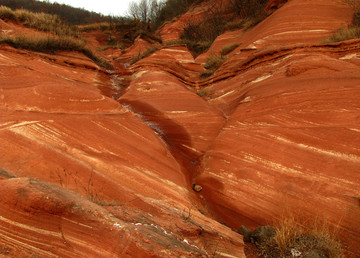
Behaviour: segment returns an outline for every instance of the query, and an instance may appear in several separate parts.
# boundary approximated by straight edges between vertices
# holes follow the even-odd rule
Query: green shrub
[[[231,44],[226,45],[221,49],[220,53],[223,57],[224,56],[230,53],[234,50],[239,46],[241,45],[238,43],[233,43]]]

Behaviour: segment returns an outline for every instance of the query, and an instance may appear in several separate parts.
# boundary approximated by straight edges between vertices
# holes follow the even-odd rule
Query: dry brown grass
[[[195,93],[197,94],[197,95],[201,97],[205,97],[209,95],[213,94],[213,91],[212,91],[208,89],[204,88],[205,89],[201,89]]]
[[[360,12],[360,0],[345,0],[346,3],[353,9],[355,13],[358,12]]]
[[[140,53],[136,56],[130,61],[130,65],[134,64],[140,60],[149,56],[158,50],[159,50],[159,48],[154,46],[155,47],[149,47],[144,51]]]
[[[355,39],[360,38],[360,27],[354,26],[355,27],[346,28],[342,28],[337,31],[324,41],[324,43],[329,43],[338,42],[351,39]]]
[[[283,218],[275,225],[277,229],[277,234],[272,238],[258,246],[261,254],[265,257],[298,257],[307,255],[321,255],[315,257],[321,257],[342,258],[343,256],[341,246],[336,236],[337,234],[336,230],[331,230],[325,220],[316,220],[310,223],[308,222],[299,222],[294,216],[290,215]],[[312,257],[314,256],[307,256]]]
[[[220,53],[223,57],[224,56],[230,53],[234,50],[239,46],[241,45],[238,43],[233,43],[231,44],[226,45],[221,49]]]
[[[6,43],[16,48],[26,49],[34,51],[43,52],[47,52],[51,53],[58,50],[67,50],[82,51],[85,45],[84,41],[70,37],[43,36],[38,36],[18,35],[14,36],[2,35],[0,37],[0,43]]]
[[[336,32],[323,42],[324,43],[329,43],[338,42],[351,39],[355,39],[360,38],[360,0],[344,0],[344,2],[348,4],[352,9],[354,11],[352,25],[347,28],[342,28],[336,31]]]
[[[53,33],[60,36],[67,36],[78,37],[79,35],[76,29],[66,24],[57,16],[44,13],[35,13],[25,10],[21,9],[14,11],[4,6],[0,6],[0,18],[5,19],[12,20],[16,22],[22,22],[25,26],[39,30]]]
[[[15,36],[1,35],[0,38],[0,44],[5,43],[15,48],[26,49],[32,51],[48,53],[53,53],[57,51],[76,51],[82,53],[91,59],[96,63],[101,66],[107,68],[112,68],[112,65],[104,60],[95,55],[91,50],[85,47],[85,42],[79,39],[71,37],[45,36],[35,36],[19,35]]]
[[[216,71],[227,59],[226,57],[218,55],[210,55],[207,59],[206,63],[204,67],[207,69],[211,70],[215,69]]]
[[[227,59],[226,57],[218,55],[210,55],[207,59],[206,64],[203,66],[208,70],[201,74],[201,78],[206,78],[212,75]]]
[[[9,8],[5,6],[0,6],[0,19],[9,20],[16,20],[16,17],[13,11]]]
[[[35,13],[25,10],[19,10],[13,11],[9,8],[0,5],[0,18],[22,23],[26,26],[45,32],[49,32],[51,33],[45,36],[35,35],[11,35],[13,36],[2,34],[0,37],[0,43],[5,43],[17,48],[40,52],[51,53],[58,51],[76,51],[82,53],[99,65],[106,68],[111,68],[112,65],[94,54],[91,50],[85,47],[85,41],[80,39],[77,30],[70,26],[62,22],[59,16],[42,13]]]
[[[107,22],[104,22],[100,23],[96,23],[84,25],[79,25],[75,27],[77,27],[79,31],[89,32],[90,31],[99,30],[103,31],[111,29],[111,24]]]

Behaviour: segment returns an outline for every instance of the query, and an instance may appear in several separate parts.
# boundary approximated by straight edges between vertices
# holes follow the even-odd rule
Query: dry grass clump
[[[264,8],[269,0],[233,0],[224,5],[221,10],[214,7],[210,8],[201,21],[192,21],[184,26],[184,30],[180,37],[185,43],[195,57],[208,50],[212,44],[214,40],[226,30],[233,29],[238,29],[240,28],[246,30],[255,25],[267,17]],[[234,11],[234,15],[230,17],[223,14]]]
[[[99,30],[103,31],[111,29],[111,27],[110,23],[106,22],[102,22],[100,23],[96,23],[84,25],[80,25],[76,26],[79,31],[86,32],[97,30]]]
[[[217,70],[227,59],[226,57],[217,55],[210,55],[207,59],[205,66],[204,66],[205,68],[210,70],[213,69]]]
[[[140,53],[136,56],[130,61],[130,65],[134,64],[140,60],[149,56],[158,50],[159,50],[159,48],[154,46],[155,47],[149,47],[144,51]]]
[[[7,7],[1,5],[0,10],[0,18],[5,19],[12,20],[16,22],[22,22],[25,26],[39,30],[53,33],[60,36],[67,36],[78,37],[78,32],[72,27],[66,24],[57,16],[44,13],[35,13],[25,10],[21,9],[14,11]]]
[[[67,50],[82,51],[85,45],[85,43],[81,40],[70,37],[41,36],[35,36],[35,37],[23,35],[11,36],[6,35],[2,35],[0,38],[0,43],[6,43],[16,48],[26,49],[34,51],[52,53],[58,50]]]
[[[212,75],[227,59],[226,57],[218,55],[210,55],[207,59],[205,66],[204,67],[208,70],[201,74],[201,78],[206,78]]]
[[[322,42],[325,43],[329,43],[338,42],[351,39],[355,39],[360,38],[360,0],[344,0],[344,2],[348,4],[354,11],[352,25],[347,28],[342,28],[338,30],[332,35],[327,39]]]
[[[89,49],[85,47],[85,42],[81,40],[71,37],[42,36],[38,36],[34,37],[23,35],[12,36],[4,35],[0,35],[0,44],[5,43],[10,45],[15,48],[31,50],[32,51],[48,53],[53,53],[57,51],[76,51],[82,53],[91,59],[96,63],[101,66],[107,68],[112,68],[111,64],[98,57]]]
[[[226,45],[221,49],[220,53],[223,57],[224,56],[230,53],[234,50],[239,46],[241,45],[238,43],[233,43],[231,44]]]
[[[358,12],[360,12],[360,0],[345,0],[346,3],[351,6],[355,13]]]
[[[331,232],[326,222],[316,221],[309,225],[310,224],[305,225],[300,223],[292,216],[288,216],[280,221],[277,226],[277,232],[275,236],[258,245],[261,255],[265,257],[321,257],[342,258],[343,256],[341,246],[336,237],[335,232]]]
[[[329,43],[338,42],[346,40],[360,38],[360,27],[354,26],[355,27],[346,28],[348,29],[342,28],[340,29],[333,34],[327,39],[323,42],[325,43]]]
[[[0,19],[9,20],[16,20],[16,17],[13,11],[9,8],[5,6],[0,6]]]
[[[213,93],[214,92],[205,88],[204,89],[200,89],[200,90],[196,92],[197,95],[201,97],[205,97]]]
[[[360,27],[360,0],[345,0],[345,1],[354,11],[352,24],[355,26]]]

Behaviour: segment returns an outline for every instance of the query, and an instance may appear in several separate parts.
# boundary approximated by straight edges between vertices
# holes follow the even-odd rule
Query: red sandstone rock
[[[325,218],[337,228],[348,257],[359,255],[360,210],[359,201],[360,138],[359,39],[330,45],[317,44],[333,31],[351,21],[351,11],[341,0],[291,0],[255,27],[247,31],[227,32],[219,37],[208,52],[194,60],[185,47],[165,47],[130,67],[132,82],[122,94],[116,82],[90,60],[79,53],[38,54],[13,49],[4,45],[0,46],[0,189],[0,245],[0,251],[12,256],[57,255],[64,257],[83,256],[147,256],[180,257],[205,256],[244,257],[244,247],[241,237],[225,225],[235,228],[243,224],[253,227],[271,222],[290,210],[310,220],[315,217]],[[198,76],[203,70],[201,64],[211,52],[218,53],[223,46],[232,43],[241,43],[240,47],[229,55],[229,60],[209,79],[199,81]],[[177,39],[184,25],[189,19],[203,15],[205,4],[182,16],[177,22],[164,26],[160,33],[165,41]],[[127,62],[151,45],[139,39],[119,60]],[[195,92],[204,88],[209,94],[201,99]],[[191,189],[194,182],[203,190],[198,194]]]
[[[289,1],[287,0],[271,0],[269,1],[268,2],[265,8],[266,13],[267,12],[272,12],[279,8],[287,2]]]
[[[352,9],[341,0],[320,0],[314,1],[308,0],[304,1],[292,0],[287,3],[256,26],[244,32],[241,30],[231,32],[227,32],[217,38],[211,48],[205,53],[196,58],[197,62],[205,63],[207,57],[211,54],[218,54],[222,46],[233,43],[238,43],[242,45],[238,48],[242,50],[241,59],[243,55],[247,56],[257,50],[272,48],[282,48],[288,45],[311,44],[318,44],[324,40],[340,27],[346,27],[352,21]]]
[[[0,190],[7,193],[0,196],[1,207],[0,212],[0,248],[12,256],[40,255],[44,256],[57,255],[68,257],[89,255],[122,256],[126,255],[138,257],[157,256],[207,256],[213,253],[220,253],[242,257],[243,251],[241,237],[213,219],[196,197],[189,183],[189,175],[173,156],[165,144],[152,129],[131,112],[123,108],[104,88],[109,77],[84,56],[74,53],[65,53],[50,55],[31,53],[2,45],[0,52],[0,139],[0,176]],[[184,96],[194,96],[200,103],[199,110],[203,117],[206,111],[215,110],[193,93],[189,94],[182,85]],[[202,138],[197,138],[197,144],[202,151],[208,143]],[[77,210],[93,211],[89,219]],[[222,118],[216,110],[214,117],[222,122]],[[191,115],[197,115],[195,106]],[[23,177],[38,178],[35,181]],[[184,116],[179,120],[190,119]],[[173,116],[180,115],[174,111]],[[216,124],[217,131],[221,125]],[[76,191],[79,195],[71,194]]]
[[[339,235],[344,243],[350,257],[360,253],[357,243],[359,237],[360,213],[358,202],[360,179],[356,172],[360,167],[359,134],[360,115],[359,110],[360,91],[358,87],[360,80],[358,53],[360,45],[358,40],[330,45],[312,45],[320,42],[325,36],[322,31],[327,34],[351,20],[351,16],[345,6],[339,1],[315,1],[307,2],[294,0],[289,2],[256,27],[242,35],[244,41],[236,41],[257,47],[253,51],[242,50],[234,54],[204,85],[211,81],[211,86],[206,88],[213,93],[207,97],[208,101],[228,115],[229,120],[210,149],[204,157],[198,178],[195,182],[203,187],[201,194],[210,204],[215,213],[221,216],[228,225],[237,227],[244,223],[250,226],[267,223],[278,218],[289,210],[312,219],[325,217],[329,222],[339,229]],[[300,15],[295,24],[301,24],[301,29],[295,29],[290,22],[290,18],[295,12]],[[293,46],[292,42],[304,43]]]

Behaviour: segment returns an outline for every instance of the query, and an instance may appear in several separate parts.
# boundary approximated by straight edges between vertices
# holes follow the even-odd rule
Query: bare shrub
[[[253,18],[257,17],[262,13],[264,12],[264,9],[268,1],[269,0],[230,0],[230,2],[235,10],[241,18]]]
[[[212,43],[216,38],[218,36],[224,32],[224,28],[225,22],[221,17],[221,15],[217,13],[214,13],[206,17],[202,21],[190,22],[184,27],[184,30],[180,37],[187,45],[190,51],[192,51],[193,55],[196,56],[206,51],[210,47]]]
[[[159,27],[163,24],[174,19],[189,10],[190,7],[194,4],[198,4],[206,0],[168,0],[163,3],[155,20],[154,19],[154,24],[155,28]]]

